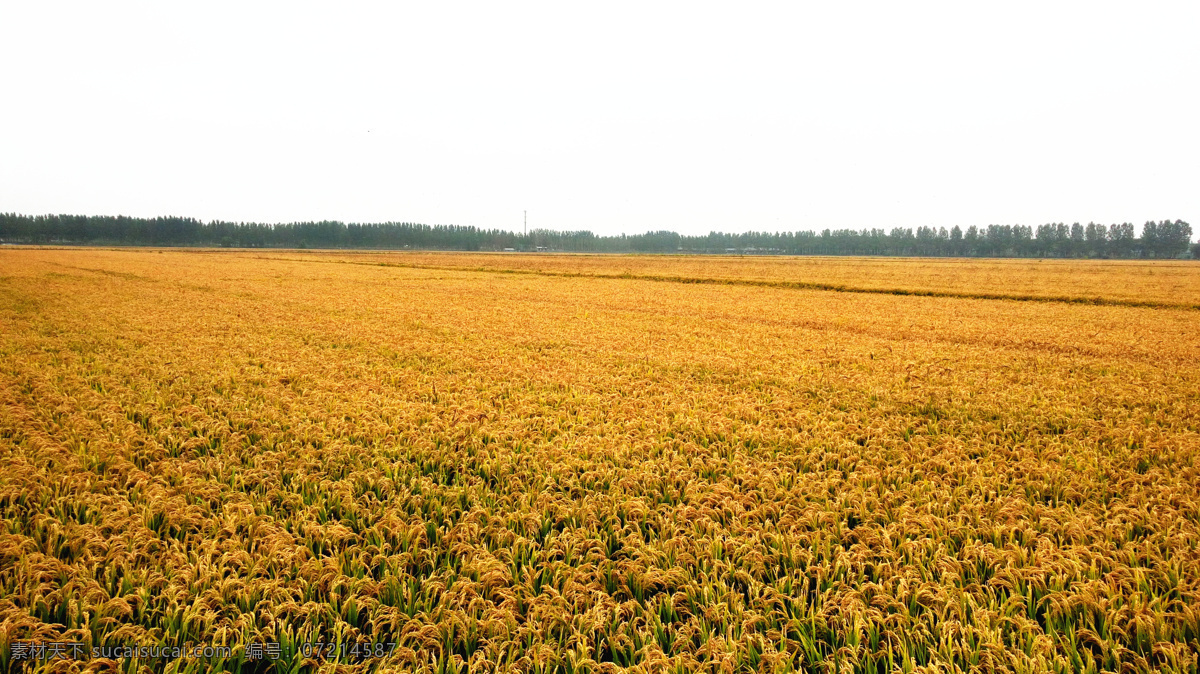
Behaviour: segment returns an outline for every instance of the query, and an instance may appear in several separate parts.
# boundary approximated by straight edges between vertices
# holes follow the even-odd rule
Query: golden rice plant
[[[1200,664],[1200,332],[1192,309],[837,292],[787,287],[669,281],[712,273],[707,259],[585,258],[581,276],[560,275],[540,258],[505,257],[503,264],[540,273],[499,273],[471,256],[392,258],[338,254],[31,250],[0,252],[0,669],[33,671],[272,671],[567,672],[1196,671]],[[229,645],[233,656],[203,660],[93,659],[25,664],[12,658],[14,644],[59,639],[91,647]],[[875,282],[850,263],[722,262],[731,278],[844,277],[864,288]],[[1149,285],[1141,267],[1099,265],[1102,284],[1078,291],[1106,296],[1113,278]],[[891,260],[887,273],[925,288],[931,263]],[[1046,287],[1048,277],[1013,263],[1010,288]],[[1169,268],[1174,283],[1197,288],[1200,268]],[[278,660],[249,660],[248,646],[279,643]],[[957,270],[951,288],[999,271]]]

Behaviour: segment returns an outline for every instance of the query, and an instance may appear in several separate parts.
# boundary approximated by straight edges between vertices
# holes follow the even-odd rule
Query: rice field
[[[1184,262],[891,260],[4,248],[0,257],[0,667],[10,671],[241,672],[884,672],[897,671],[1129,672],[1200,671],[1200,264]],[[18,644],[56,641],[99,647],[224,645],[233,655],[174,660],[137,657],[19,660]],[[278,657],[253,659],[247,652],[262,643],[278,645]]]
[[[263,251],[260,255],[277,259],[304,259],[434,269],[475,269],[510,273],[713,283],[892,294],[909,294],[969,298],[998,298],[1052,300],[1083,303],[1200,309],[1200,277],[1192,260],[943,259],[939,258],[739,256],[703,256],[471,253],[385,253],[364,251],[329,253]]]

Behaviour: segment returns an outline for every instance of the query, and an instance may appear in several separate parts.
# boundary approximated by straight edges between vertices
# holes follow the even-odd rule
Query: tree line
[[[537,251],[829,255],[1029,257],[1154,258],[1200,257],[1200,244],[1191,244],[1192,226],[1181,220],[1147,221],[1138,233],[1132,223],[1105,225],[1098,224],[990,225],[986,227],[940,228],[929,227],[855,230],[723,233],[691,236],[665,230],[633,235],[599,236],[589,231],[559,231],[538,229],[523,233],[463,226],[394,222],[361,224],[330,221],[271,224],[199,220],[182,217],[139,218],[124,216],[47,215],[34,216],[0,213],[0,242],[23,244],[65,244],[167,246],[456,250],[469,251]]]

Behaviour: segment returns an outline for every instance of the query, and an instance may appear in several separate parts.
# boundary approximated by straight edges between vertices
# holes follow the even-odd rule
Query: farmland
[[[44,662],[37,667],[161,671],[328,671],[358,669],[489,672],[1002,670],[1007,671],[1195,671],[1200,663],[1200,264],[1183,262],[548,256],[260,251],[2,249],[0,270],[0,669],[16,668],[11,645],[33,640],[105,644],[231,644],[239,655],[218,660]],[[383,658],[305,654],[302,643],[389,644]],[[246,661],[250,643],[281,643],[279,661]]]
[[[1200,308],[1200,277],[1193,262],[1180,260],[1111,260],[888,258],[746,256],[699,256],[548,254],[526,255],[447,253],[380,253],[370,252],[299,254],[265,253],[273,258],[300,259],[432,269],[485,270],[503,273],[618,278],[807,289],[835,289],[840,291],[973,298],[1008,298],[1176,308]]]

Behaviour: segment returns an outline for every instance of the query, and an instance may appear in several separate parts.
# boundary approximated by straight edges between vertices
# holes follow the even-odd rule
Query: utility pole
[[[526,237],[527,235],[527,210],[525,210],[524,212],[523,210],[524,216],[524,233]]]

